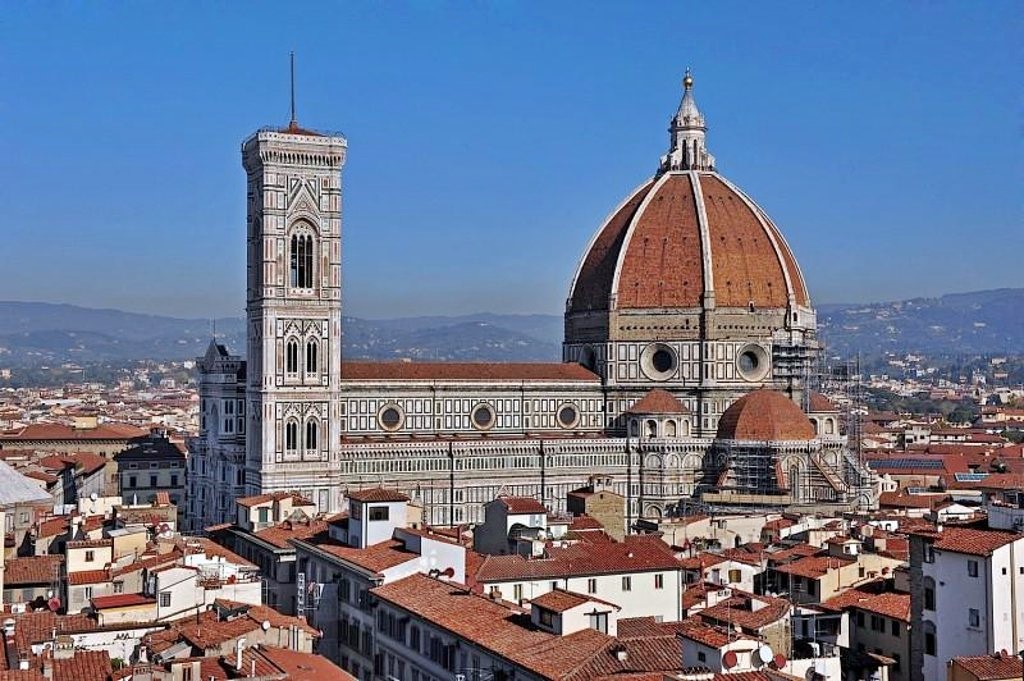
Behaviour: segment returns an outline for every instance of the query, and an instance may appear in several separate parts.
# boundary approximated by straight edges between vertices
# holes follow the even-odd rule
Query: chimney
[[[42,675],[47,679],[53,679],[53,660],[51,651],[44,651],[41,656],[42,668]]]
[[[236,643],[236,658],[235,667],[236,671],[241,671],[242,667],[243,657],[242,657],[244,646],[246,639],[245,637],[240,637]]]

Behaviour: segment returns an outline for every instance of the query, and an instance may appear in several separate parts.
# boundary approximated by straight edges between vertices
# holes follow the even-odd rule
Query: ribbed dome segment
[[[778,309],[793,305],[810,307],[809,297],[797,262],[774,224],[750,199],[717,173],[710,171],[672,171],[641,187],[609,218],[595,236],[581,263],[569,300],[568,312],[640,309],[668,309],[708,307]]]
[[[716,438],[726,440],[755,441],[804,441],[814,439],[815,433],[813,424],[794,402],[782,393],[770,390],[756,390],[735,401],[720,417]]]

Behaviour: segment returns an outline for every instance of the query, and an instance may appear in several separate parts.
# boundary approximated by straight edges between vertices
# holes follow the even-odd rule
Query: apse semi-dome
[[[810,308],[810,298],[797,261],[777,226],[750,197],[717,172],[705,145],[705,122],[692,97],[693,78],[687,75],[683,100],[671,124],[671,150],[662,160],[658,175],[635,190],[611,215],[593,237],[579,265],[567,303],[567,314],[608,311],[695,308]]]
[[[777,391],[761,389],[753,391],[736,401],[724,412],[719,420],[716,438],[722,440],[753,441],[807,441],[816,438],[814,426],[807,416],[792,399]]]

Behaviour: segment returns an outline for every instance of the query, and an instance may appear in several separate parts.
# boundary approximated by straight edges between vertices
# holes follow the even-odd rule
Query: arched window
[[[314,450],[318,449],[318,426],[315,420],[311,420],[307,421],[305,431],[305,450]]]
[[[925,610],[932,611],[936,611],[936,592],[934,579],[930,577],[925,577],[923,581],[923,607]]]
[[[646,422],[647,437],[652,438],[657,438],[657,423],[653,419]]]
[[[665,423],[666,429],[666,437],[673,437],[673,438],[677,436],[677,430],[676,421],[670,419]]]
[[[290,243],[290,285],[294,288],[313,288],[313,239],[311,235],[303,234],[293,234]]]
[[[926,619],[923,624],[924,642],[924,653],[930,656],[934,656],[937,654],[936,635],[936,627],[934,623]]]
[[[314,340],[307,341],[306,350],[306,373],[316,373],[318,370],[318,343]]]
[[[834,434],[835,430],[835,421],[831,418],[825,419],[825,433],[829,435]]]
[[[295,451],[298,446],[298,424],[294,421],[288,421],[285,426],[285,450],[291,452]]]
[[[286,347],[286,357],[285,368],[287,374],[292,374],[298,373],[299,360],[298,359],[298,343],[294,340],[289,340]]]

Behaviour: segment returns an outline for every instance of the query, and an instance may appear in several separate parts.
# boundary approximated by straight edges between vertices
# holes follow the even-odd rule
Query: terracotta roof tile
[[[734,590],[733,595],[727,599],[702,610],[697,614],[700,618],[725,626],[739,626],[746,630],[756,633],[761,629],[789,616],[790,603],[784,599],[767,596],[757,596],[740,592]]]
[[[838,569],[856,562],[856,559],[847,559],[834,556],[823,555],[821,556],[809,556],[784,565],[778,565],[774,569],[779,572],[811,579],[817,579],[825,575],[831,570]]]
[[[1022,674],[1022,663],[1019,657],[1012,654],[998,654],[956,657],[951,660],[952,667],[962,669],[972,675],[979,681],[999,681],[1014,680],[1020,678]]]
[[[476,575],[476,580],[482,583],[507,581],[528,577],[533,579],[561,577],[571,575],[606,574],[653,571],[679,571],[680,567],[670,548],[657,537],[631,537],[625,542],[580,543],[564,548],[549,547],[545,558],[527,559],[519,555],[487,556]]]
[[[47,610],[14,616],[16,620],[15,637],[15,645],[20,654],[27,655],[31,654],[32,646],[53,640],[54,632],[58,634],[67,633],[85,632],[97,629],[97,620],[85,614],[59,615]]]
[[[933,537],[933,545],[935,549],[967,554],[985,556],[990,555],[996,550],[1004,546],[1024,538],[1024,534],[1006,531],[977,529],[964,527],[946,526],[941,533],[931,532],[919,532],[915,533],[927,537]]]
[[[379,574],[388,569],[419,558],[419,554],[407,550],[403,542],[394,539],[378,543],[362,549],[346,545],[327,537],[320,536],[306,540],[297,540],[295,544],[305,547],[314,548],[338,558],[345,562],[373,573]]]
[[[548,509],[538,500],[532,497],[501,495],[496,499],[507,509],[509,513],[518,514],[540,514],[547,515]]]
[[[379,487],[354,490],[347,493],[347,497],[363,503],[376,502],[406,502],[410,500],[408,496],[396,490]]]
[[[111,594],[113,595],[98,596],[91,599],[93,607],[99,610],[115,608],[134,607],[148,605],[152,605],[156,603],[155,599],[144,596],[141,594]]]
[[[847,590],[822,603],[826,607],[838,610],[854,608],[882,615],[897,620],[909,623],[911,614],[910,593],[892,592],[884,592],[876,593],[867,588],[859,587]]]
[[[561,679],[584,667],[614,643],[614,639],[593,629],[587,629],[559,637],[532,627],[525,613],[506,604],[469,592],[462,586],[435,580],[419,573],[371,590],[379,599],[412,613],[484,649],[524,667],[532,673],[548,679]]]
[[[60,659],[53,659],[53,681],[104,681],[109,678],[113,670],[111,660],[108,652],[104,650],[76,650],[72,658]]]
[[[69,517],[61,516],[40,522],[37,531],[37,537],[44,538],[57,536],[65,533],[69,531]]]
[[[529,601],[533,605],[559,613],[587,603],[601,603],[609,606],[616,610],[621,609],[618,605],[593,597],[562,589],[555,589]]]
[[[6,669],[0,672],[0,681],[49,681],[40,670],[36,669],[20,670],[16,669],[10,670]]]
[[[148,432],[131,425],[116,423],[105,423],[92,428],[75,428],[62,424],[48,424],[40,423],[28,425],[12,433],[6,433],[0,434],[0,440],[37,441],[54,441],[125,440],[145,436]]]
[[[599,383],[599,377],[580,365],[573,363],[508,363],[424,362],[344,362],[341,367],[342,380],[367,381],[379,380],[386,381],[424,380],[429,381],[530,381],[577,382],[581,381]]]
[[[4,586],[39,584],[54,582],[59,576],[64,559],[61,555],[43,555],[6,559],[4,566]]]
[[[286,521],[278,525],[255,532],[254,536],[279,548],[286,549],[292,549],[291,539],[306,539],[328,530],[328,523],[318,520],[307,522],[298,522]]]
[[[747,638],[746,636],[729,631],[724,628],[710,625],[702,620],[697,616],[680,621],[678,635],[712,648],[722,648],[738,638]]]
[[[287,676],[288,681],[355,681],[354,677],[322,656],[314,654],[282,649],[273,647],[261,646],[257,652]]]
[[[69,573],[67,579],[69,585],[78,585],[95,584],[110,581],[110,573],[106,570],[88,570]]]

